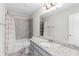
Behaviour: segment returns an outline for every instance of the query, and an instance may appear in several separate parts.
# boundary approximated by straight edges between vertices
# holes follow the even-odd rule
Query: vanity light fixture
[[[47,9],[51,8],[52,6],[51,2],[50,4],[49,2],[46,6]]]
[[[63,3],[48,3],[44,5],[44,8],[47,10],[53,7],[56,9],[57,8],[59,8],[63,6]]]
[[[50,8],[55,6],[57,4],[52,3],[48,3],[44,5],[44,8],[46,8],[46,10],[50,9]]]

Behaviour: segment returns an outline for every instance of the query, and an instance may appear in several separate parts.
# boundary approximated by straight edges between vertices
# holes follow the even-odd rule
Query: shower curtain
[[[10,47],[15,45],[13,45],[15,38],[15,25],[14,18],[12,16],[8,15],[6,17],[5,25],[6,23],[5,30],[6,28],[5,33],[6,31],[5,36],[5,40],[6,40],[5,44],[5,48],[6,52],[5,53],[7,54],[11,52],[12,50],[13,52],[13,48]]]
[[[13,17],[15,16],[7,15],[6,18],[5,24],[6,22],[5,31],[5,48],[6,52],[5,50],[6,55],[9,55],[14,54],[14,55],[18,54],[17,52],[22,50],[20,49],[26,48],[26,53],[30,53],[28,52],[29,50],[29,43],[30,45],[28,38],[21,40],[16,40],[16,32],[15,34],[16,31],[15,30],[16,26],[15,28],[16,25],[15,20],[17,20],[17,18],[15,18],[19,16]],[[28,21],[26,22],[27,24],[26,23],[27,27],[28,25],[27,30],[29,26],[28,23],[29,25]],[[26,32],[29,32],[28,29]],[[28,20],[26,18],[24,19],[26,20]],[[29,35],[29,33],[26,34]],[[21,18],[22,19],[23,21],[23,18]],[[23,24],[22,21],[21,23]],[[25,25],[25,27],[26,27],[26,26]],[[20,55],[21,54],[19,54],[19,55]]]

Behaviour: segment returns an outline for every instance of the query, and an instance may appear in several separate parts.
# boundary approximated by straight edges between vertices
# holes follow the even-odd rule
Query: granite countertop
[[[38,45],[39,46],[50,54],[54,56],[79,56],[79,51],[77,50],[66,47],[60,44],[58,44],[54,42],[49,42],[49,41],[39,37],[34,37],[30,40],[32,41]],[[45,43],[48,43],[49,44],[48,47],[46,45],[45,47],[46,44]],[[43,45],[40,43],[44,43],[45,45]]]

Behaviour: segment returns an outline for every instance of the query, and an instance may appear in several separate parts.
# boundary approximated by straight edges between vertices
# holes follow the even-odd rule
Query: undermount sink
[[[45,47],[50,47],[57,48],[62,46],[59,44],[47,42],[41,42],[40,44]]]
[[[51,47],[52,45],[50,43],[46,42],[41,42],[40,44],[45,47]]]

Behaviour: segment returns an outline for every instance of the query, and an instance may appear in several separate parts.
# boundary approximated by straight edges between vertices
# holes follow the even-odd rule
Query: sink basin
[[[52,45],[50,43],[46,42],[41,42],[40,44],[45,47],[51,47]]]
[[[40,44],[45,47],[49,47],[58,48],[62,46],[59,44],[47,42],[41,42]]]

